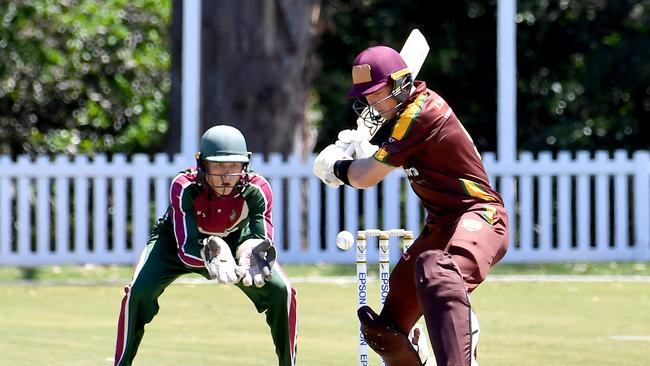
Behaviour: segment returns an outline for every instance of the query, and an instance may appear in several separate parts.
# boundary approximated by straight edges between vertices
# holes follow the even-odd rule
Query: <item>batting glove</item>
[[[347,154],[344,150],[332,143],[319,153],[314,162],[313,172],[317,176],[327,185],[333,188],[337,188],[344,183],[334,175],[333,170],[335,162],[339,160],[352,160],[351,156]]]
[[[335,143],[335,145],[356,159],[363,159],[372,156],[378,150],[378,146],[370,143],[365,135],[357,130],[347,129],[339,132],[338,139]]]

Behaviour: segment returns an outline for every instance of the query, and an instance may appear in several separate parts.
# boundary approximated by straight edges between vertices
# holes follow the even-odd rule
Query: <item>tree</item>
[[[353,127],[355,117],[345,96],[350,83],[350,65],[357,52],[379,42],[399,49],[411,29],[418,26],[432,47],[419,77],[448,101],[473,136],[479,150],[496,150],[496,0],[469,0],[450,2],[403,0],[313,0],[203,1],[202,129],[218,122],[238,125],[250,140],[251,150],[289,152],[310,150],[310,127],[320,130],[317,150],[335,139],[339,130]],[[177,151],[180,115],[180,68],[173,71],[174,89],[170,96],[170,52],[180,67],[180,32],[170,45],[170,0],[106,0],[0,0],[0,106],[0,154],[42,153],[137,152]],[[522,150],[648,149],[650,139],[650,72],[647,64],[650,54],[650,0],[526,0],[517,2],[518,82],[518,145]],[[174,26],[180,25],[182,0],[174,0]],[[304,121],[323,120],[309,127]],[[322,112],[321,118],[309,117]]]
[[[650,125],[650,69],[648,65],[650,54],[650,1],[613,1],[531,1],[519,2],[518,19],[518,99],[519,139],[520,145],[530,150],[626,149],[633,150],[650,148]]]
[[[472,135],[480,150],[496,150],[496,1],[450,1],[444,2],[422,1],[354,0],[350,1],[330,1],[323,10],[323,33],[318,51],[322,66],[314,85],[321,102],[324,116],[316,150],[336,139],[336,133],[341,129],[354,127],[355,115],[350,107],[352,102],[344,97],[351,85],[350,70],[354,57],[365,48],[378,44],[384,44],[399,50],[412,28],[419,28],[428,40],[431,50],[417,78],[426,81],[428,87],[437,91],[449,102]]]
[[[647,149],[650,145],[650,71],[647,61],[650,57],[650,0],[602,0],[598,1],[558,0],[517,0],[517,92],[518,146],[520,150],[540,151],[545,150],[611,149],[626,148],[630,150]],[[314,87],[321,102],[324,116],[317,150],[335,139],[338,130],[352,127],[355,117],[345,96],[350,83],[349,69],[354,56],[368,46],[380,43],[399,48],[411,28],[419,27],[432,47],[419,77],[446,99],[472,135],[479,150],[496,151],[496,1],[465,0],[456,2],[363,0],[327,2],[323,10],[324,31],[318,51],[323,69],[318,73]]]
[[[203,1],[202,96],[203,130],[215,124],[234,124],[242,130],[252,151],[292,153],[300,149],[295,143],[305,142],[306,108],[311,80],[314,70],[313,59],[319,1],[287,0],[245,1],[233,0]]]

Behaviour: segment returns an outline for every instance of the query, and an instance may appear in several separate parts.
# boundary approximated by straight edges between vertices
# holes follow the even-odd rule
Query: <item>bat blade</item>
[[[400,52],[401,57],[402,57],[413,75],[413,80],[417,76],[426,58],[430,48],[423,34],[417,29],[413,29],[403,46]]]

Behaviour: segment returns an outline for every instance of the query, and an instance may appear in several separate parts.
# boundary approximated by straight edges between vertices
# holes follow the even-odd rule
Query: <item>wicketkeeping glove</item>
[[[333,171],[335,162],[339,160],[352,160],[352,157],[346,153],[343,149],[333,144],[331,144],[321,151],[315,160],[313,170],[314,174],[320,178],[324,183],[333,188],[337,188],[344,184],[341,180],[335,176]]]
[[[244,275],[244,271],[236,264],[231,251],[227,243],[219,237],[215,236],[211,236],[203,240],[203,247],[201,251],[201,255],[204,261],[205,266],[209,273],[210,279],[216,279],[217,283],[230,284],[237,283]]]
[[[250,286],[254,283],[256,287],[261,287],[272,278],[272,269],[277,257],[276,248],[270,240],[266,239],[248,239],[239,246],[236,251],[237,260],[239,265],[244,272],[242,283],[245,286]]]

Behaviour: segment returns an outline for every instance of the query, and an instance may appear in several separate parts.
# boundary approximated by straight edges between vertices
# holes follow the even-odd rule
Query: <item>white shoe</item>
[[[423,366],[435,366],[435,360],[430,357],[428,346],[427,337],[424,336],[423,326],[420,324],[416,324],[411,330],[408,337],[409,340],[417,352]],[[479,365],[476,359],[477,355],[477,349],[480,333],[480,328],[478,319],[473,309],[472,308],[470,315],[471,348],[471,366],[479,366]]]
[[[430,358],[428,346],[427,338],[424,334],[423,327],[421,324],[416,324],[411,330],[408,336],[409,340],[417,352],[421,362],[422,366],[427,366],[427,362]]]

